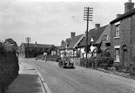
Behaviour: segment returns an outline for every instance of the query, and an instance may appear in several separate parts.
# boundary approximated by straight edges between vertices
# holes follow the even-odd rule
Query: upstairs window
[[[102,39],[104,41],[108,41],[108,35],[104,35]]]
[[[115,29],[116,33],[115,32],[115,37],[119,38],[120,36],[120,25],[118,24],[119,25],[115,25]]]

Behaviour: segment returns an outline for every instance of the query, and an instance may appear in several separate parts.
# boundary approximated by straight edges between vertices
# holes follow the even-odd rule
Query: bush
[[[135,64],[130,64],[130,74],[131,76],[135,76]]]
[[[87,65],[85,65],[87,61],[86,58],[81,58],[80,61],[80,65],[81,67],[85,67]]]
[[[81,58],[80,61],[80,66],[87,67],[92,67],[92,63],[95,68],[95,59],[96,58],[92,57],[87,59],[85,58]]]
[[[113,58],[109,57],[101,57],[97,58],[97,67],[101,67],[105,68],[108,67],[112,67],[114,62]]]

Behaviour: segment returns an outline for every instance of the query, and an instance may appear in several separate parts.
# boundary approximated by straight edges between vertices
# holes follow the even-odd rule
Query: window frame
[[[108,35],[103,35],[102,41],[103,40],[104,41],[108,41]]]
[[[120,24],[116,24],[118,25],[115,25],[115,38],[120,38]]]
[[[115,62],[120,62],[120,46],[115,46]]]

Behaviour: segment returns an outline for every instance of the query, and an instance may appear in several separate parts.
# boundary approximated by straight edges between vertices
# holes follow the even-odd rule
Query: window
[[[104,35],[102,39],[103,41],[107,41],[108,39],[108,35]]]
[[[111,46],[111,43],[106,43],[106,46],[109,46],[107,47]]]
[[[115,62],[120,62],[120,49],[119,48],[115,48],[115,60],[116,58]]]
[[[120,37],[120,25],[119,24],[115,26],[115,32],[116,30],[115,37]]]

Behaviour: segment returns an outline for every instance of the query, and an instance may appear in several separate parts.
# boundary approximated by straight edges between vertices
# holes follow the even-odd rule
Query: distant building
[[[61,56],[63,53],[67,53],[68,56],[77,56],[75,55],[80,52],[79,51],[78,49],[77,51],[77,47],[81,40],[83,39],[84,35],[83,34],[79,35],[77,35],[76,37],[75,32],[71,32],[71,37],[66,39],[65,41],[63,40],[62,39],[61,46],[60,45],[59,49]],[[79,54],[77,55],[80,56]]]
[[[135,64],[135,12],[134,3],[129,0],[129,2],[126,2],[125,5],[125,10],[124,14],[120,15],[117,15],[117,18],[110,22],[111,26],[111,54],[114,59],[115,59],[115,63],[123,66],[124,67],[128,67],[132,64]]]
[[[34,43],[36,44],[32,43],[27,44],[29,43],[23,43],[20,45],[19,52],[20,52],[19,55],[26,58],[29,57],[36,57],[40,55],[43,55],[44,52],[54,55],[55,54],[57,54],[57,47],[55,47],[54,45],[40,44]],[[52,47],[53,45],[54,47]]]
[[[61,46],[57,49],[59,49],[59,55],[62,56],[62,53],[63,55],[66,50],[66,43],[63,39],[61,42]]]
[[[78,35],[72,38],[68,47],[67,46],[67,50],[69,54],[69,56],[74,56],[77,57],[75,56],[80,57],[81,56],[81,52],[78,48],[77,50],[78,45],[83,38],[85,36],[82,34],[80,35]]]

